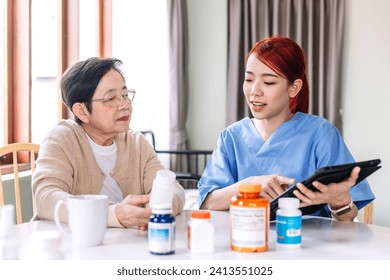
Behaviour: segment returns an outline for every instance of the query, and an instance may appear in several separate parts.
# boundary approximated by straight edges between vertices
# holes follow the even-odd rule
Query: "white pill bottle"
[[[188,247],[192,254],[213,253],[214,251],[214,227],[210,220],[211,216],[211,212],[204,210],[197,211],[193,211],[191,214],[191,219],[188,223],[187,231],[188,237],[187,235],[188,241]]]
[[[278,247],[287,248],[297,248],[301,247],[302,241],[301,235],[302,227],[302,213],[299,207],[299,199],[295,198],[280,198],[278,201],[278,206],[279,208],[276,213],[276,230],[277,238],[276,242]]]

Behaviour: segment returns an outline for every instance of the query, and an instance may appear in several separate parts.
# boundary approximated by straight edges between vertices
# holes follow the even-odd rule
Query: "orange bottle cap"
[[[261,185],[259,184],[243,184],[239,186],[239,192],[248,193],[260,193],[261,191]]]
[[[209,211],[193,211],[191,214],[191,218],[200,219],[210,219],[211,215]]]

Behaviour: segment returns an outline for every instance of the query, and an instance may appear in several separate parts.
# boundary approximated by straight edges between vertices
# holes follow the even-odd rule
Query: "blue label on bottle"
[[[171,229],[155,229],[151,228],[149,231],[149,238],[153,239],[156,242],[164,242],[168,240],[169,240],[170,230]]]
[[[277,215],[276,218],[276,227],[277,239],[277,243],[282,244],[300,244],[301,242],[302,217],[300,216],[281,216]]]
[[[153,215],[149,221],[148,227],[149,251],[154,254],[170,254],[174,253],[175,249],[175,218],[170,215]]]

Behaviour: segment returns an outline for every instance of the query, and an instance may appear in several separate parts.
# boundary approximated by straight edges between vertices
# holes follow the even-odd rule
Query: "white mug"
[[[55,207],[54,218],[56,225],[63,234],[71,236],[74,244],[78,246],[96,246],[101,244],[103,240],[107,226],[108,206],[108,197],[104,195],[76,195],[67,198],[67,199],[58,201]],[[68,223],[70,231],[65,230],[60,222],[59,213],[61,206],[66,206],[68,213]]]

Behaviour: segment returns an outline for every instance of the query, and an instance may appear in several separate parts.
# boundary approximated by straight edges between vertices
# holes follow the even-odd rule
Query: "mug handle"
[[[56,204],[54,212],[54,220],[57,227],[60,231],[61,232],[66,235],[71,235],[71,232],[64,229],[60,221],[59,214],[59,210],[62,205],[66,206],[65,201],[63,200],[61,200],[56,203]]]

